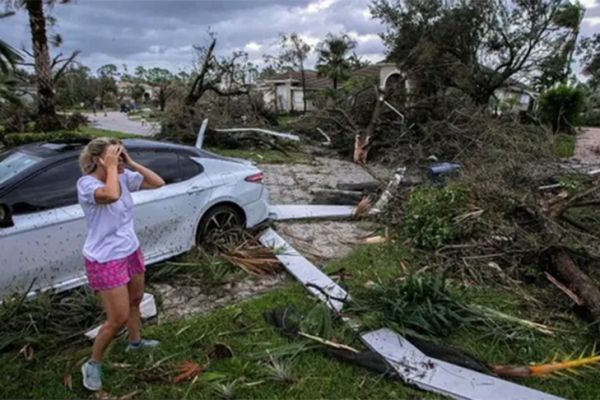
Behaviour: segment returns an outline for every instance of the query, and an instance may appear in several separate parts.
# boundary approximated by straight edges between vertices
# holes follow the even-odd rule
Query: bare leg
[[[130,342],[138,342],[141,338],[140,330],[141,326],[140,304],[142,300],[144,291],[144,273],[140,273],[132,276],[130,281],[127,286],[129,294],[129,317],[127,322],[128,338]]]
[[[102,361],[103,354],[106,348],[111,342],[120,329],[127,323],[129,316],[129,294],[127,286],[119,287],[100,292],[104,309],[107,315],[107,319],[100,329],[98,334],[94,342],[92,350],[92,360],[99,363]]]

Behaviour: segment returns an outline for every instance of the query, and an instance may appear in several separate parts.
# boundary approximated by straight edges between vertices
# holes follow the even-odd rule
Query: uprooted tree
[[[428,96],[438,94],[448,88],[454,88],[469,96],[476,104],[486,105],[494,94],[507,80],[525,75],[535,75],[542,65],[554,54],[565,39],[564,31],[572,32],[572,25],[559,26],[554,22],[564,6],[571,4],[566,0],[542,0],[507,2],[495,0],[461,1],[457,2],[406,0],[375,0],[371,7],[372,14],[386,23],[388,30],[382,37],[390,50],[388,60],[397,62],[408,75],[418,83],[415,89]],[[567,55],[571,53],[571,49],[567,49]]]

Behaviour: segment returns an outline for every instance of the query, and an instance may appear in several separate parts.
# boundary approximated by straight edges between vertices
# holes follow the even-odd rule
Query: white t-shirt
[[[83,250],[83,255],[90,260],[102,263],[126,257],[136,251],[140,244],[134,230],[133,213],[133,201],[131,193],[140,189],[143,179],[141,174],[126,169],[124,173],[119,175],[119,181],[121,189],[121,195],[118,201],[108,204],[97,204],[94,195],[96,189],[103,187],[105,183],[90,175],[83,176],[77,181],[78,201],[83,209],[88,229],[88,233]]]

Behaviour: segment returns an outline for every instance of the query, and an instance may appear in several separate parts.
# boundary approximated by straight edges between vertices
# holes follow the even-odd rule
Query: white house
[[[263,94],[263,99],[266,105],[279,112],[285,113],[293,111],[303,111],[303,95],[301,73],[297,71],[291,71],[257,81],[257,87]],[[389,89],[400,89],[409,94],[417,85],[405,72],[401,71],[395,63],[379,62],[353,72],[354,76],[376,77],[380,91],[385,91]],[[494,105],[496,113],[526,111],[532,108],[536,94],[525,85],[515,80],[509,80],[506,85],[495,92],[495,96],[498,101]],[[334,87],[331,79],[324,77],[319,77],[315,70],[305,70],[307,102],[307,111],[312,111],[315,107],[310,95],[313,92]]]

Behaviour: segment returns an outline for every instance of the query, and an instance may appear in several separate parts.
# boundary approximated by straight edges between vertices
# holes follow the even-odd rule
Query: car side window
[[[77,190],[76,185],[78,178],[82,176],[77,159],[74,158],[51,166],[15,187],[2,201],[10,206],[14,215],[23,214],[77,204]]]
[[[186,180],[191,178],[203,172],[203,167],[196,162],[190,159],[188,155],[179,153],[179,160],[182,180]]]
[[[139,151],[131,151],[129,152],[132,158],[136,161],[157,173],[164,180],[166,184],[176,183],[182,181],[181,175],[179,169],[179,161],[177,153],[173,152],[146,150]]]

